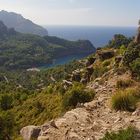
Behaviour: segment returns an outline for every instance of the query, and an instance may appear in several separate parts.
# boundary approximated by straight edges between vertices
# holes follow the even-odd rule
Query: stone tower
[[[138,44],[140,44],[140,19],[139,21],[138,25],[139,23],[138,32],[135,38],[134,42]]]

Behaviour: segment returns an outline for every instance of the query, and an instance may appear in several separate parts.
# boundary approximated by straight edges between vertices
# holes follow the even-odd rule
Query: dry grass
[[[116,110],[120,110],[133,111],[136,109],[137,104],[140,100],[140,90],[136,88],[130,88],[123,90],[119,90],[112,96],[111,101],[111,107]]]

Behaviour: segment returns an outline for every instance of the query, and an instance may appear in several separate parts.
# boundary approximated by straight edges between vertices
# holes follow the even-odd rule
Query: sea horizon
[[[96,48],[100,47],[104,47],[113,37],[116,34],[122,34],[128,37],[130,37],[134,36],[137,32],[137,27],[135,26],[125,26],[127,27],[121,26],[95,26],[75,25],[45,25],[44,27],[48,30],[48,34],[51,36],[55,36],[69,40],[73,41],[78,40],[87,40],[91,41],[91,42]]]

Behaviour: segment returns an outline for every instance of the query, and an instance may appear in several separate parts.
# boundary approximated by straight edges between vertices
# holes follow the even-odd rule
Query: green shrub
[[[51,94],[54,92],[54,88],[53,85],[49,85],[46,90],[46,93]]]
[[[114,35],[114,38],[110,41],[109,42],[108,46],[111,47],[118,48],[123,45],[128,46],[128,44],[133,40],[130,38],[128,38],[123,35],[119,34]]]
[[[82,85],[80,84],[76,84],[70,89],[69,89],[64,96],[63,101],[63,105],[64,109],[68,109],[76,107],[77,103],[83,103],[88,102],[92,100],[95,94],[95,92],[93,91],[89,91],[84,89],[86,88]]]
[[[132,62],[130,66],[131,68],[132,73],[133,73],[137,74],[140,79],[140,58],[138,58]]]
[[[15,120],[14,115],[10,112],[4,112],[6,113],[0,114],[0,140],[11,140],[14,132]]]
[[[128,89],[126,90],[122,90],[122,91],[120,90],[118,91],[112,96],[111,101],[111,105],[113,109],[118,110],[134,111],[136,107],[136,105],[138,101],[135,95],[135,93],[136,95],[138,91],[135,89]]]
[[[126,47],[123,45],[121,46],[120,46],[119,50],[119,54],[121,55],[125,55],[124,54],[126,50]]]
[[[0,101],[0,106],[2,110],[7,110],[12,108],[13,99],[12,96],[8,95],[4,94],[6,95],[2,95]]]
[[[125,88],[130,87],[133,83],[134,82],[130,79],[123,80],[121,79],[117,81],[116,86],[118,88]]]
[[[131,69],[131,66],[132,62],[138,58],[140,58],[140,45],[136,45],[135,43],[131,43],[127,49],[124,55],[123,62],[124,65]]]
[[[100,77],[106,72],[109,70],[107,67],[103,67],[100,63],[98,66],[94,66],[94,71],[92,75],[93,79]]]
[[[135,132],[134,128],[130,127],[128,127],[128,128],[124,130],[120,130],[118,133],[112,132],[111,133],[107,132],[104,137],[105,138],[99,139],[102,140],[135,140]]]

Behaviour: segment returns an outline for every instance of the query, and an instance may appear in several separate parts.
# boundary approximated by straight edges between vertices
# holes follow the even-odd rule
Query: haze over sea
[[[111,40],[115,34],[122,34],[126,36],[131,37],[135,35],[137,31],[135,30],[138,28],[134,27],[109,27],[91,26],[61,26],[49,25],[44,27],[48,28],[47,29],[49,33],[49,35],[53,36],[57,36],[62,38],[71,40],[84,39],[84,40],[87,39],[91,41],[95,47],[102,47],[107,44],[109,40]]]

